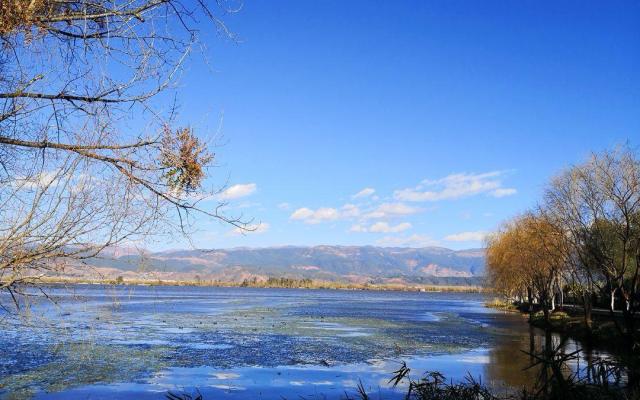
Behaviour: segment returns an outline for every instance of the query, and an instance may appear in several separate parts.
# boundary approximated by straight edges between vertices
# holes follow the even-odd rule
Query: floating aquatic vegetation
[[[153,371],[160,370],[168,365],[162,360],[169,349],[161,347],[141,348],[127,346],[101,345],[93,343],[70,343],[62,345],[58,351],[59,357],[52,361],[36,368],[22,373],[10,375],[0,380],[0,384],[3,392],[11,393],[13,398],[28,398],[37,391],[56,392],[83,385],[124,381],[132,381],[146,377]]]

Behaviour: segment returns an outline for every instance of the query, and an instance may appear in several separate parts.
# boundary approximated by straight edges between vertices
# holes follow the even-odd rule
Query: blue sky
[[[636,147],[640,142],[640,2],[529,1],[513,2],[499,1],[245,1],[242,11],[225,19],[241,42],[224,41],[211,32],[203,31],[207,61],[195,57],[180,82],[180,123],[192,125],[202,137],[215,132],[222,114],[224,139],[216,150],[219,164],[206,184],[211,187],[229,182],[227,213],[249,216],[262,224],[255,232],[237,236],[230,227],[204,220],[198,222],[193,244],[200,247],[343,244],[416,246],[437,245],[458,249],[480,246],[483,233],[493,230],[501,221],[535,204],[549,178],[564,167],[584,159],[589,153],[629,141]],[[182,247],[184,242],[162,243],[164,247]]]

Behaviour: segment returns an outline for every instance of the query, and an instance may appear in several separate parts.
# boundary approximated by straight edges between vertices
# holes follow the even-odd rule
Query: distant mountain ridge
[[[292,246],[252,248],[172,250],[155,252],[113,249],[90,263],[94,270],[105,276],[122,275],[126,277],[155,276],[162,279],[190,280],[195,279],[229,281],[240,281],[250,278],[265,279],[269,277],[307,278],[316,280],[339,281],[358,283],[372,282],[423,283],[477,283],[484,274],[484,249],[453,250],[440,247],[410,248],[394,247],[321,245],[308,247],[302,246]],[[71,274],[80,273],[78,268],[73,268]]]

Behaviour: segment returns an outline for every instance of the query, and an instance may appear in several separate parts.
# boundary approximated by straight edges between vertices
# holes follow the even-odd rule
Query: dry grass
[[[43,277],[39,279],[39,284],[51,284],[74,285],[80,284],[111,285],[118,284],[127,285],[150,286],[192,286],[215,287],[243,287],[266,288],[281,288],[285,287],[303,289],[360,290],[385,291],[404,291],[437,292],[480,293],[488,291],[480,286],[428,285],[422,285],[414,284],[410,285],[394,284],[360,284],[345,282],[340,282],[312,280],[301,280],[301,285],[285,286],[280,286],[276,284],[267,284],[267,282],[257,282],[248,284],[240,282],[206,281],[172,280],[126,279],[98,279],[67,277]]]
[[[509,311],[518,311],[518,310],[517,306],[513,304],[513,303],[500,298],[495,298],[491,300],[486,302],[485,301],[485,306],[489,308],[500,309],[498,310]]]

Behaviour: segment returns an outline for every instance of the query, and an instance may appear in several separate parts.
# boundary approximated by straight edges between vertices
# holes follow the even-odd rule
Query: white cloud
[[[295,220],[300,220],[309,224],[316,224],[327,221],[333,221],[341,219],[351,219],[360,216],[361,212],[358,206],[351,204],[346,204],[339,209],[327,207],[319,208],[315,210],[304,207],[296,209],[290,216],[290,219]]]
[[[341,216],[345,218],[347,218],[356,217],[360,215],[360,211],[359,207],[353,204],[345,204],[341,209]]]
[[[244,201],[239,203],[231,205],[228,205],[227,208],[232,209],[240,209],[251,208],[260,207],[262,204],[258,202]]]
[[[370,219],[377,219],[393,217],[409,215],[417,213],[421,211],[421,209],[415,207],[409,206],[403,203],[383,203],[377,207],[372,211],[366,214],[364,217]]]
[[[337,209],[325,207],[314,210],[304,207],[306,208],[300,208],[296,210],[291,214],[290,219],[297,220],[301,220],[309,224],[317,224],[325,221],[329,221],[336,220],[340,218],[340,214]]]
[[[310,218],[314,213],[314,211],[308,208],[301,208],[297,209],[291,214],[290,219],[298,220],[302,220]]]
[[[38,188],[42,189],[47,188],[55,188],[58,184],[58,180],[60,180],[63,174],[61,169],[57,169],[50,171],[43,171],[28,177],[22,177],[15,180],[14,186],[27,189],[34,189]],[[82,175],[84,181],[87,175],[83,174]]]
[[[426,235],[414,234],[406,237],[388,236],[383,238],[376,241],[377,244],[381,246],[392,247],[422,247],[439,246],[440,244],[439,242]]]
[[[404,231],[408,229],[412,228],[412,224],[408,222],[400,223],[396,225],[391,225],[386,222],[377,222],[368,227],[361,224],[355,224],[348,230],[351,232],[361,232],[384,233],[395,233]]]
[[[266,223],[262,222],[264,223],[259,223],[252,232],[252,233],[261,234],[267,232],[270,228],[270,224],[268,223]]]
[[[437,180],[424,180],[421,184],[414,188],[409,188],[395,191],[394,196],[397,200],[418,202],[433,201],[437,201],[462,198],[480,194],[487,193],[495,197],[501,197],[507,195],[515,194],[515,189],[502,188],[502,178],[506,173],[503,171],[492,171],[487,173],[475,174],[470,174],[464,173],[452,174]]]
[[[325,220],[335,220],[339,218],[339,212],[334,208],[323,207],[316,210],[313,215],[314,219],[316,219],[320,221]]]
[[[367,228],[363,226],[360,224],[355,224],[348,230],[351,232],[367,232]]]
[[[483,231],[467,231],[449,235],[444,238],[444,240],[454,242],[480,241],[483,241],[487,233]]]
[[[387,222],[375,222],[369,229],[370,232],[383,233],[395,233],[404,231],[412,227],[411,223],[406,222],[400,223],[394,226],[389,225]]]
[[[491,192],[490,195],[494,197],[499,198],[514,195],[517,193],[517,190],[513,188],[500,188]]]
[[[262,223],[250,225],[246,226],[247,230],[242,229],[238,227],[229,232],[229,233],[233,235],[252,234],[262,234],[268,231],[270,227],[269,223],[260,222]]]
[[[246,184],[237,184],[230,187],[225,190],[217,196],[219,200],[223,200],[222,201],[235,199],[248,196],[254,193],[257,189],[257,185],[254,183],[250,183]]]
[[[283,203],[278,204],[278,208],[282,210],[286,210],[290,209],[290,204],[286,202],[281,202]]]
[[[363,189],[357,193],[351,196],[354,199],[358,198],[362,198],[370,196],[375,193],[375,189],[368,187]]]

